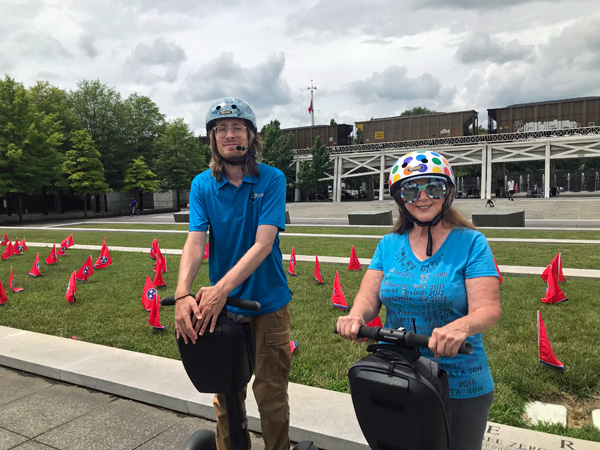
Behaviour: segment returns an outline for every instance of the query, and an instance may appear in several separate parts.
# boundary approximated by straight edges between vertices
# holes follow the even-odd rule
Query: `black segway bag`
[[[449,413],[449,396],[448,375],[434,362],[417,354],[411,358],[393,350],[379,350],[353,365],[348,372],[351,395],[356,415],[363,433],[372,450],[445,450],[449,448],[449,436],[447,410]]]
[[[221,313],[218,318],[214,333],[205,332],[204,336],[199,336],[195,344],[190,343],[186,344],[181,337],[177,341],[178,347],[183,365],[191,381],[199,392],[208,393],[236,393],[242,390],[248,383],[253,373],[253,362],[252,327],[250,323],[245,323],[234,320],[225,313]]]

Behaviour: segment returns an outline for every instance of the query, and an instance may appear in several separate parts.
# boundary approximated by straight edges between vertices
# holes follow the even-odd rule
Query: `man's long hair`
[[[248,138],[249,144],[246,157],[246,161],[242,168],[245,175],[258,176],[260,173],[257,160],[261,153],[262,149],[262,145],[257,136],[252,126],[246,121],[246,125],[248,134]],[[213,175],[218,181],[222,181],[223,167],[225,163],[222,158],[218,153],[215,135],[215,127],[212,127],[208,134],[209,134],[210,145],[212,154],[211,158],[210,167]]]

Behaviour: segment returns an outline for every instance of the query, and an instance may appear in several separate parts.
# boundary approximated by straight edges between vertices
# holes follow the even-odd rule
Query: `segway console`
[[[351,395],[356,415],[363,434],[372,450],[447,450],[449,446],[449,390],[447,373],[438,367],[438,363],[421,356],[418,347],[427,347],[429,337],[404,331],[384,328],[362,326],[358,334],[359,339],[366,337],[389,344],[369,346],[367,351],[374,352],[351,367],[348,374]],[[461,353],[472,353],[472,345],[466,341],[461,347]]]

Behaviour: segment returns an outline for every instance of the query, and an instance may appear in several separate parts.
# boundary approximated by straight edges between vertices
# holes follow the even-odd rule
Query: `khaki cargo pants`
[[[245,318],[253,325],[255,356],[255,377],[252,389],[257,403],[261,421],[261,430],[266,450],[289,450],[290,446],[289,435],[289,422],[288,379],[291,368],[291,353],[289,343],[289,334],[290,324],[289,303],[279,310],[263,315]],[[217,422],[216,442],[218,450],[230,450],[230,437],[225,405],[224,396],[220,394],[216,394],[213,402],[216,414]],[[246,396],[246,389],[240,394],[243,406]],[[247,417],[244,421],[247,429]],[[245,405],[243,408],[245,417]],[[250,441],[248,436],[249,447]]]

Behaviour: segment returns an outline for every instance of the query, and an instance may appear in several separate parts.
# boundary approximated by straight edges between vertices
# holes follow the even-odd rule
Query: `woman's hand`
[[[443,356],[455,357],[458,353],[460,346],[466,339],[468,335],[465,329],[455,322],[453,322],[441,328],[436,328],[433,330],[430,338],[428,347],[433,353],[435,358]]]
[[[362,318],[348,315],[349,316],[343,316],[338,318],[337,325],[337,330],[339,335],[344,338],[351,340],[358,341],[357,335],[359,330],[361,326],[366,324]]]

